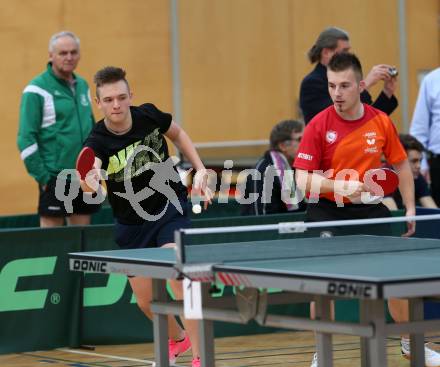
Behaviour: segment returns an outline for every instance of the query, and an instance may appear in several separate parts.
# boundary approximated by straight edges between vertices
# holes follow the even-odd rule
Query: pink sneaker
[[[192,361],[192,367],[201,367],[201,364],[200,359],[198,356],[196,359],[195,357]]]
[[[191,348],[191,343],[188,335],[185,332],[185,338],[181,341],[176,341],[171,339],[170,338],[168,342],[169,350],[169,363],[171,364],[175,364],[176,359]]]

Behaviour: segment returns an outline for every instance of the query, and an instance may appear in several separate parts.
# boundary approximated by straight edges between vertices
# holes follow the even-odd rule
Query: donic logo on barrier
[[[73,263],[73,270],[80,271],[89,271],[106,273],[107,266],[107,262],[88,260],[74,260]]]

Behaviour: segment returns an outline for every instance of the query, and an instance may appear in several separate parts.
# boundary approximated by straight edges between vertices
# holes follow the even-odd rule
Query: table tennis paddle
[[[95,160],[95,156],[94,152],[91,148],[87,147],[84,147],[79,154],[76,163],[76,169],[78,172],[82,180],[86,179],[87,174],[93,167]]]
[[[367,171],[364,177],[364,183],[374,189],[373,195],[380,196],[384,196],[389,195],[394,192],[397,188],[399,183],[399,178],[397,174],[393,169],[384,167]],[[383,192],[377,187],[378,184]],[[377,185],[370,185],[374,183]]]

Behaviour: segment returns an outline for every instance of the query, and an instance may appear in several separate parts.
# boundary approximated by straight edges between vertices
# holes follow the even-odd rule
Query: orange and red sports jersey
[[[363,177],[366,171],[382,167],[381,160],[383,154],[389,164],[396,164],[407,158],[406,153],[400,142],[395,126],[388,116],[382,112],[364,103],[364,116],[360,119],[351,121],[342,119],[336,112],[332,105],[320,113],[307,125],[302,138],[294,164],[294,168],[310,171],[320,171],[326,173],[326,177],[331,178],[358,180],[363,181]],[[335,201],[334,195],[331,193],[320,195]],[[349,176],[354,171],[358,177]]]

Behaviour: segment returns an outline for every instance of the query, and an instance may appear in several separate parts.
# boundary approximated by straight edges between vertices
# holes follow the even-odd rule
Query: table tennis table
[[[179,250],[168,248],[140,249],[73,253],[69,254],[71,270],[101,273],[116,273],[153,278],[153,296],[152,309],[155,314],[153,320],[156,366],[168,367],[167,334],[167,314],[182,314],[182,301],[170,301],[166,291],[166,279],[190,278],[194,282],[200,282],[200,291],[203,319],[199,321],[202,366],[215,366],[213,320],[246,323],[252,319],[265,326],[290,329],[315,331],[317,336],[317,349],[320,366],[333,367],[332,342],[332,333],[360,336],[361,366],[387,367],[386,337],[390,335],[411,334],[411,366],[424,366],[424,332],[440,330],[440,320],[423,320],[423,299],[440,295],[440,240],[428,239],[358,235],[324,238],[301,238],[266,241],[179,246]],[[331,320],[331,301],[340,299],[359,299],[359,323],[344,322]],[[307,302],[316,301],[316,319],[268,313],[268,305]],[[385,305],[387,300],[394,297],[409,299],[410,321],[403,323],[387,323]],[[214,298],[209,294],[213,280],[238,289],[235,296]],[[268,288],[282,289],[282,293],[267,293]]]

